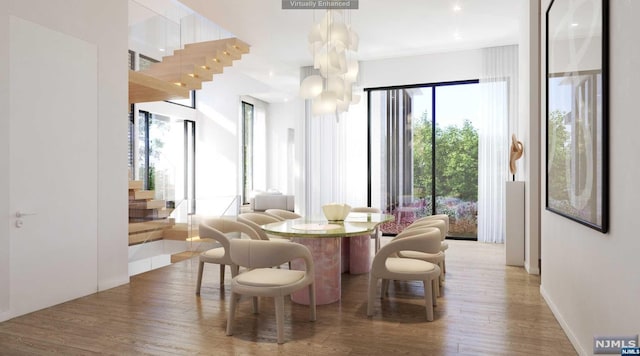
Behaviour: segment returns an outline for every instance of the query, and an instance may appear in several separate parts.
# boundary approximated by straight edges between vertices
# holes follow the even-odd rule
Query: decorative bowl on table
[[[348,204],[342,204],[333,203],[322,206],[322,209],[326,219],[329,221],[344,221],[344,220],[350,212],[351,208]]]

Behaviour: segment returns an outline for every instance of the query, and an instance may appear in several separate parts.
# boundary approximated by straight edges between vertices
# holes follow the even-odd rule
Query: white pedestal
[[[505,235],[505,245],[506,265],[520,266],[524,266],[525,242],[524,231],[525,221],[524,207],[525,209],[524,200],[525,195],[524,186],[524,182],[520,181],[506,181],[506,188]]]

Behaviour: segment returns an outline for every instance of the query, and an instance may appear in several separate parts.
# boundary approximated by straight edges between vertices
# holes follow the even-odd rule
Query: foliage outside
[[[454,126],[440,127],[437,123],[435,128],[436,152],[435,160],[436,172],[432,174],[433,153],[432,148],[433,130],[431,121],[426,111],[413,124],[413,155],[414,173],[413,184],[414,194],[417,198],[425,201],[426,213],[431,211],[431,189],[434,177],[436,184],[436,214],[446,214],[450,217],[451,231],[459,234],[475,236],[477,225],[478,158],[478,133],[469,119],[465,120],[462,127]]]

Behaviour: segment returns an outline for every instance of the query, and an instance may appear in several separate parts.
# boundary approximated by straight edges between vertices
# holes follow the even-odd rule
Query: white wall
[[[424,55],[408,57],[360,62],[360,84],[364,88],[387,86],[417,84],[464,80],[478,79],[482,69],[482,50],[468,50]]]
[[[539,0],[532,0],[525,3],[521,14],[519,48],[520,76],[519,85],[519,117],[517,127],[514,131],[519,139],[523,142],[524,152],[522,159],[517,162],[519,176],[525,177],[525,268],[530,274],[539,274],[540,270],[538,266],[540,238],[540,138],[540,121],[534,118],[540,117],[540,86],[538,82],[540,66],[539,47]]]
[[[196,95],[197,120],[196,139],[196,199],[209,199],[239,195],[242,190],[241,178],[242,168],[241,154],[242,132],[241,109],[241,96],[258,92],[265,92],[269,89],[264,84],[242,74],[232,67],[227,67],[222,74],[215,75],[213,81],[203,83],[203,87]]]
[[[304,120],[304,115],[300,108],[304,105],[302,99],[295,99],[286,103],[273,103],[269,104],[267,127],[267,188],[274,188],[286,194],[295,194],[295,182],[300,180],[301,169],[298,165],[300,153],[290,147],[290,130],[292,130],[294,143],[297,136],[299,136],[303,133],[296,129],[298,122]]]
[[[10,24],[9,17],[10,14],[9,7],[4,5],[0,7],[0,167],[8,167],[10,163],[9,148],[10,137],[9,136],[9,90],[10,84],[8,81],[10,71],[9,66],[9,40],[10,36],[9,29]],[[0,321],[9,318],[10,313],[9,309],[10,295],[9,287],[10,279],[10,242],[9,237],[10,229],[8,220],[4,220],[0,227]],[[10,217],[9,198],[9,174],[3,169],[3,174],[0,174],[0,195],[0,216]]]
[[[610,59],[609,156],[610,162],[609,176],[610,230],[606,235],[542,209],[541,214],[542,279],[541,292],[572,342],[580,354],[592,354],[593,335],[637,335],[640,331],[640,311],[638,304],[640,293],[640,260],[638,256],[640,241],[637,209],[640,190],[638,183],[640,167],[637,163],[637,138],[640,131],[640,123],[637,119],[638,84],[640,80],[640,48],[637,44],[637,35],[640,31],[640,1],[612,1],[610,6]],[[550,0],[542,0],[543,14],[541,32],[544,35],[544,15]],[[541,121],[546,114],[544,101],[541,107]],[[540,82],[544,83],[544,61]],[[541,193],[543,200],[545,188],[543,179]],[[544,146],[544,130],[540,143]],[[546,160],[543,149],[542,162]],[[544,36],[542,48],[544,57]]]
[[[97,290],[103,290],[128,282],[127,263],[127,166],[126,162],[127,112],[127,74],[122,68],[126,68],[127,34],[127,1],[71,0],[11,0],[2,2],[0,9],[0,70],[2,76],[0,83],[0,143],[0,166],[9,167],[10,151],[8,145],[9,104],[8,81],[10,68],[8,63],[9,35],[9,16],[13,15],[97,45],[98,49],[98,176],[97,212],[98,216],[98,264]],[[10,315],[8,294],[9,278],[9,225],[5,222],[0,229],[0,321]],[[10,216],[9,208],[8,174],[1,174],[0,179],[0,216]],[[74,98],[69,98],[71,106]]]

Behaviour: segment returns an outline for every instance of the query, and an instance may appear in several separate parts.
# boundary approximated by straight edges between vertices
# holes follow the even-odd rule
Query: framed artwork
[[[607,135],[608,107],[608,0],[552,0],[546,12],[546,153],[546,209],[582,224],[605,233],[608,227],[608,139]]]

